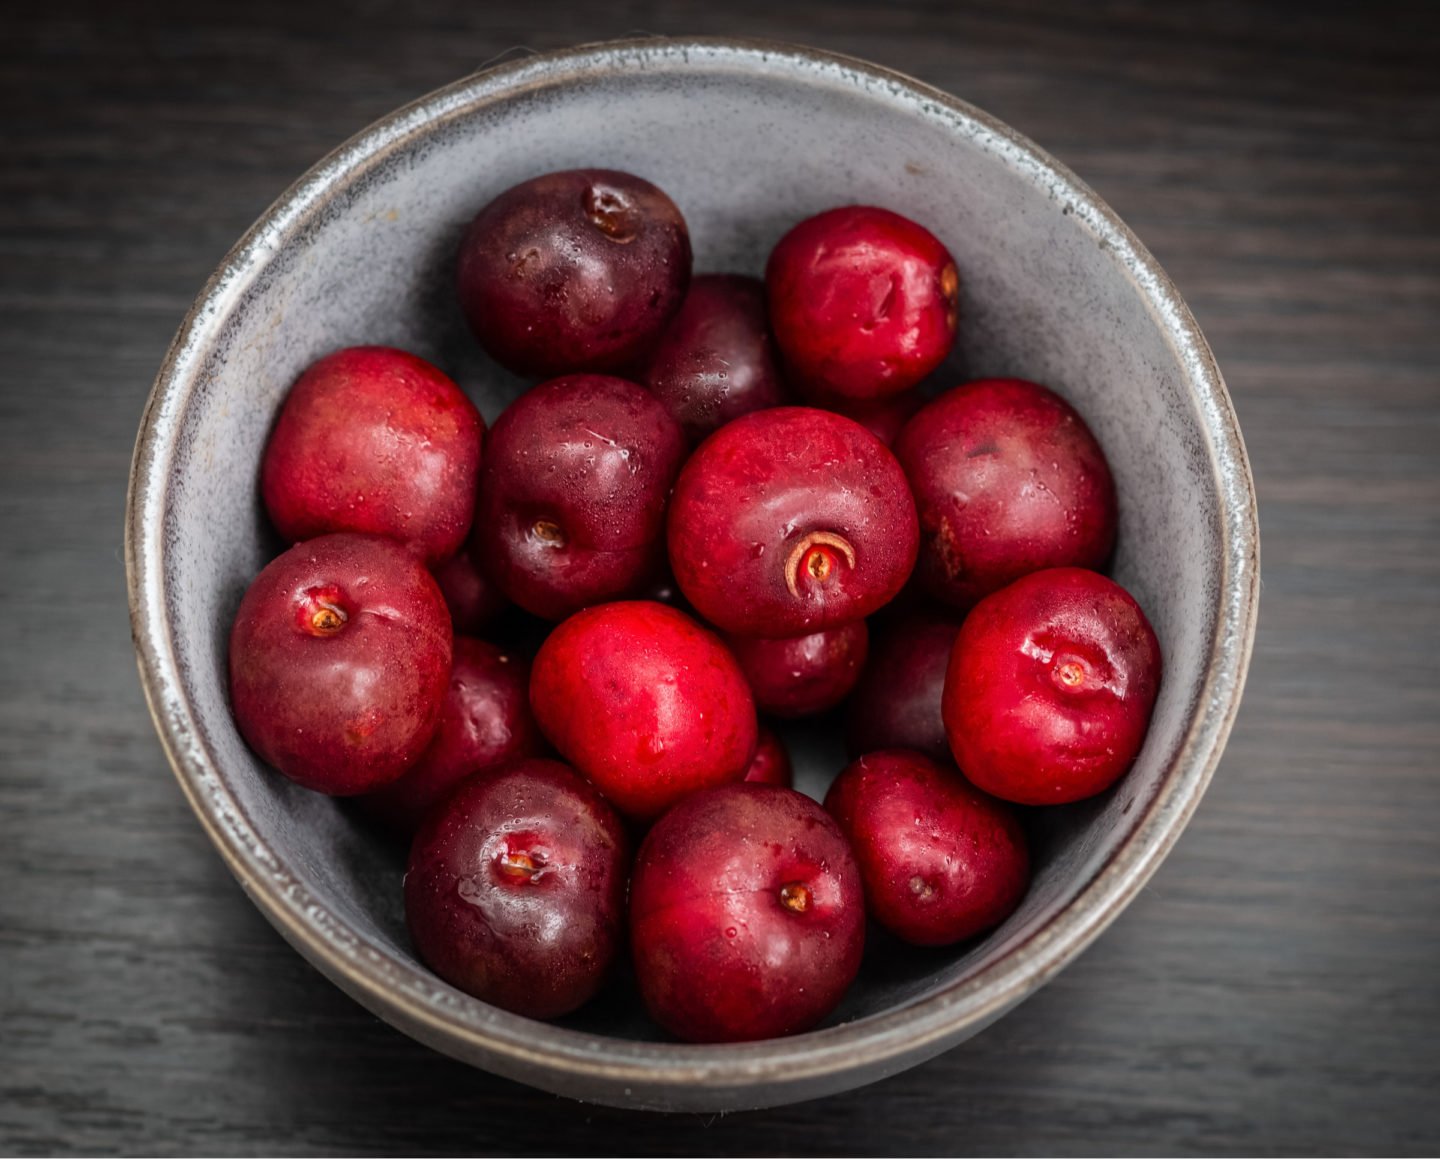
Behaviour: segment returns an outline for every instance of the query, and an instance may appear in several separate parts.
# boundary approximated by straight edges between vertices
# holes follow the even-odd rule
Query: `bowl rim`
[[[1208,344],[1168,276],[1112,209],[1066,167],[1014,130],[971,104],[903,73],[839,53],[762,39],[634,37],[598,42],[497,63],[421,97],[368,126],[316,163],[274,202],[226,255],[189,310],[165,356],[146,405],[135,445],[126,504],[125,553],[132,631],[145,698],[171,767],[203,828],[250,898],[295,947],[370,1009],[446,1051],[514,1075],[565,1074],[576,1088],[678,1090],[698,1084],[713,1090],[767,1088],[765,1103],[786,1101],[782,1090],[866,1067],[885,1071],[927,1057],[984,1026],[1044,984],[1089,945],[1140,891],[1178,839],[1212,777],[1237,712],[1253,647],[1259,592],[1259,532],[1253,481],[1233,406]],[[768,74],[777,68],[897,100],[914,113],[975,139],[1073,206],[1073,217],[1121,262],[1177,356],[1198,409],[1218,497],[1221,528],[1217,616],[1204,678],[1177,754],[1132,830],[1092,880],[1042,928],[963,981],[877,1014],[792,1037],[745,1044],[699,1045],[619,1039],[531,1021],[468,998],[370,944],[314,897],[254,828],[225,783],[188,698],[168,619],[164,566],[167,496],[177,436],[212,334],[268,261],[349,179],[447,121],[521,93],[638,64],[675,69],[690,66],[692,54],[719,68]]]

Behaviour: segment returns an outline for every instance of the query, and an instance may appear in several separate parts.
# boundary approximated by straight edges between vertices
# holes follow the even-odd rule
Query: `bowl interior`
[[[874,955],[833,1023],[852,1023],[948,992],[1025,949],[1131,840],[1167,780],[1196,717],[1219,624],[1224,536],[1213,427],[1152,290],[1118,248],[1102,207],[993,124],[927,101],[924,91],[833,60],[719,46],[667,47],[659,43],[515,65],[430,97],[333,155],[293,191],[232,257],[171,356],[156,404],[172,436],[158,452],[146,503],[162,513],[158,568],[145,594],[168,626],[182,712],[161,721],[183,758],[182,779],[220,839],[240,849],[249,873],[266,876],[334,946],[385,974],[394,989],[455,1024],[537,1033],[430,978],[412,957],[401,910],[401,859],[334,802],[297,788],[260,765],[235,731],[227,708],[225,661],[228,626],[246,584],[278,549],[256,497],[260,452],[285,391],[308,362],[343,345],[384,342],[418,352],[453,373],[491,422],[525,384],[491,364],[469,337],[452,295],[456,241],[474,211],[512,183],[551,169],[596,165],[635,171],[666,189],[688,217],[698,271],[761,272],[770,246],[798,219],[841,203],[881,204],[927,224],[955,254],[962,276],[961,334],[956,354],[934,385],[985,375],[1024,376],[1053,386],[1073,402],[1094,429],[1114,468],[1122,506],[1115,575],[1145,607],[1164,647],[1165,675],[1149,736],[1135,769],[1107,796],[1033,817],[1038,856],[1034,884],[1022,908],[992,936],[950,951]],[[597,1049],[589,1033],[635,1042],[662,1039],[621,985],[572,1019],[563,1050]],[[792,730],[802,788],[818,794],[844,761],[829,725]]]

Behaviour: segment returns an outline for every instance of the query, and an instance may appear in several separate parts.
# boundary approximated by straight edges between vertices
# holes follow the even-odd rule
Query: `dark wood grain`
[[[0,979],[0,1150],[26,1152],[462,1152],[1209,1153],[1420,1152],[1440,1147],[1440,323],[1440,7],[1308,4],[836,3],[441,3],[326,5],[254,0],[244,4],[33,4],[9,15],[0,38]],[[1043,143],[1097,188],[1152,248],[1190,301],[1226,372],[1254,462],[1261,500],[1265,588],[1250,688],[1225,760],[1200,814],[1153,884],[1094,948],[1042,993],[967,1046],[852,1097],[723,1119],[645,1117],[570,1104],[447,1062],[377,1022],[319,977],[268,928],[213,855],[169,774],[140,697],[128,635],[120,546],[125,474],[142,403],[169,338],[210,269],[263,207],[324,151],[387,110],[519,46],[542,49],[635,31],[756,35],[808,42],[873,58],[965,96]]]

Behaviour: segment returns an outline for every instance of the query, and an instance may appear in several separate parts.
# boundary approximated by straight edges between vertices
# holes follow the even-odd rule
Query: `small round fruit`
[[[579,1008],[597,992],[609,974],[623,938],[628,844],[621,820],[595,790],[560,762],[533,758],[482,772],[464,781],[424,823],[414,841],[404,882],[406,921],[420,957],[445,981],[495,1006],[533,1018],[554,1018]]]
[[[720,639],[683,613],[649,600],[606,604],[581,611],[558,626],[539,649],[531,676],[531,702],[541,729],[550,742],[624,814],[638,820],[651,820],[684,796],[700,789],[745,778],[758,740],[753,698],[737,662]]]
[[[457,635],[477,635],[491,625],[499,614],[508,606],[508,602],[495,586],[475,565],[470,550],[462,550],[432,572],[442,591],[450,611],[454,630]]]
[[[729,633],[777,637],[801,635],[864,618],[888,602],[907,581],[918,552],[918,525],[908,485],[895,457],[872,435],[850,419],[815,408],[781,407],[745,415],[721,428],[698,448],[681,471],[669,506],[668,533],[671,568],[685,596],[701,615]]]
[[[1059,804],[1087,798],[1105,790],[1129,769],[1142,745],[1161,679],[1161,654],[1156,636],[1140,607],[1122,587],[1098,573],[1075,567],[1035,572],[981,601],[964,621],[950,658],[943,698],[944,723],[954,757],[974,785],[995,796],[1022,804]]]
[[[677,206],[658,188],[633,174],[588,168],[550,173],[513,186],[478,212],[461,244],[458,276],[460,304],[479,342],[494,359],[518,374],[534,377],[619,369],[646,352],[681,305],[691,274],[691,250],[686,224]]]
[[[811,405],[834,411],[858,422],[888,447],[892,447],[897,436],[906,424],[925,404],[925,399],[918,390],[914,389],[878,398],[858,399],[812,391],[806,399]]]
[[[959,620],[930,615],[911,614],[875,633],[869,658],[847,706],[847,750],[852,758],[881,749],[911,748],[943,762],[951,756],[941,713],[942,695],[952,647],[960,626]]]
[[[277,531],[292,544],[328,533],[350,531],[386,536],[411,544],[432,564],[446,559],[460,548],[470,527],[485,422],[457,385],[429,362],[403,351],[384,347],[353,347],[338,351],[312,364],[291,388],[265,450],[260,474],[263,502]]]
[[[953,769],[943,769],[923,754],[895,748],[867,754],[844,769],[828,791],[824,804],[850,842],[863,879],[867,913],[899,938],[916,945],[939,946],[958,942],[1000,924],[1019,906],[1029,883],[1029,856],[1024,833],[1012,807],[977,790]]]
[[[228,662],[232,711],[243,737],[263,759],[299,785],[332,795],[360,795],[397,779],[420,758],[436,731],[450,674],[453,647],[449,614],[439,589],[419,558],[398,542],[380,537],[343,533],[320,537],[291,547],[263,569],[244,594],[231,630]]]
[[[838,826],[815,802],[791,789],[740,783],[692,795],[665,815],[649,833],[636,859],[630,898],[631,947],[637,979],[647,1008],[660,1025],[679,1038],[696,1042],[746,1041],[796,1033],[811,1028],[834,1009],[857,974],[863,950],[864,910],[859,870]]]
[[[1057,566],[1101,567],[1115,542],[1117,518],[1115,487],[1104,454],[1083,420],[1068,403],[1043,386],[1017,379],[989,379],[958,386],[933,400],[910,420],[893,445],[911,483],[921,522],[922,546],[916,578],[936,598],[962,609],[1029,572]]]
[[[869,647],[869,634],[865,621],[859,620],[799,637],[776,638],[732,636],[727,640],[749,683],[759,710],[785,719],[819,713],[835,706],[848,695],[861,675]]]
[[[656,398],[634,383],[601,375],[575,375],[546,382],[522,395],[504,411],[490,433],[480,477],[476,525],[470,548],[477,564],[508,597],[530,613],[558,620],[582,607],[643,592],[649,582],[663,573],[665,550],[663,541],[665,502],[688,449],[683,433]]]
[[[764,286],[758,279],[736,275],[705,275],[694,277],[682,307],[661,336],[656,346],[635,370],[635,379],[659,398],[693,442],[700,440],[723,424],[748,412],[781,404],[785,391],[766,317]]]
[[[361,799],[365,811],[401,833],[412,835],[428,811],[465,777],[479,770],[513,760],[540,755],[546,749],[528,702],[530,666],[523,658],[484,641],[464,636],[455,636],[449,686],[436,735],[417,763],[396,781]]]
[[[959,280],[953,257],[932,233],[901,215],[875,207],[853,206],[830,210],[803,221],[783,237],[770,256],[765,277],[772,326],[788,372],[806,390],[818,390],[867,399],[911,389],[941,364],[953,345],[957,329]]]
[[[782,741],[770,728],[762,725],[759,730],[759,737],[754,757],[744,778],[745,782],[775,785],[790,788],[793,783],[792,765],[787,751]]]

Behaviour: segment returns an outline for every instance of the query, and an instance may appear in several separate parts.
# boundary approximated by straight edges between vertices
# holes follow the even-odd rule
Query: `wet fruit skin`
[[[341,530],[383,535],[413,544],[433,564],[447,559],[460,549],[470,528],[484,423],[478,411],[456,384],[430,363],[403,351],[385,347],[351,347],[333,353],[312,364],[290,389],[265,449],[261,470],[261,495],[275,529],[291,544]]]
[[[595,790],[561,762],[533,758],[479,773],[466,780],[423,824],[412,845],[404,886],[407,926],[421,958],[445,981],[489,1003],[530,1018],[553,1018],[574,1011],[595,994],[608,977],[623,937],[628,844],[620,818]]]
[[[663,817],[650,832],[637,855],[630,900],[632,957],[642,996],[652,1017],[675,1037],[696,1042],[746,1041],[796,1033],[812,1027],[836,1007],[858,971],[863,948],[864,908],[858,867],[836,823],[812,800],[789,789],[739,783],[691,795]]]
[[[762,725],[759,730],[759,736],[753,760],[744,778],[744,782],[775,785],[790,788],[793,784],[793,769],[788,753],[782,741],[770,728]]]
[[[941,701],[952,647],[961,621],[931,614],[911,613],[873,632],[873,642],[865,668],[846,707],[846,745],[852,759],[864,753],[891,748],[913,749],[938,760],[949,761],[950,751],[941,714]]]
[[[879,398],[857,399],[821,392],[811,391],[805,400],[811,405],[834,411],[852,419],[863,426],[888,447],[892,447],[896,438],[905,425],[925,403],[925,397],[917,390],[913,389]]]
[[[581,611],[558,626],[541,646],[531,673],[531,703],[542,731],[559,752],[627,817],[648,822],[690,792],[744,778],[757,742],[757,723],[752,695],[737,662],[719,638],[681,612],[650,600],[604,604]]]
[[[244,739],[265,761],[302,786],[324,793],[343,796],[365,793],[397,779],[418,761],[436,731],[450,675],[452,648],[450,619],[441,592],[419,558],[395,540],[340,532],[295,545],[264,567],[243,596],[230,633],[228,664],[232,711]]]
[[[854,206],[832,209],[805,220],[784,236],[772,251],[766,270],[767,297],[772,327],[788,373],[802,391],[821,390],[859,399],[899,393],[916,385],[940,365],[952,347],[957,330],[959,278],[952,256],[932,233],[899,214],[878,207]]]
[[[777,717],[790,718],[814,714],[832,708],[847,696],[860,678],[869,649],[869,630],[862,620],[798,637],[778,638],[730,636],[728,642],[750,685],[758,708]]]
[[[727,424],[704,442],[687,461],[675,485],[667,520],[671,568],[685,596],[703,617],[729,633],[753,636],[798,636],[863,618],[887,603],[907,581],[918,552],[918,526],[909,487],[896,459],[874,436],[850,419],[812,407],[781,407],[752,413]]]
[[[1056,566],[1102,567],[1114,546],[1117,521],[1116,491],[1104,454],[1083,420],[1069,404],[1045,387],[1019,379],[987,379],[958,386],[935,399],[909,420],[893,447],[910,480],[921,521],[922,545],[916,577],[929,594],[962,610],[1028,572]]]
[[[824,803],[846,836],[860,868],[868,914],[900,938],[915,945],[940,946],[961,941],[1000,924],[1019,906],[1029,884],[1029,857],[1025,835],[1012,807],[977,790],[955,771],[911,750],[895,749],[866,754],[847,767],[832,784]]]
[[[467,775],[508,761],[542,755],[546,747],[530,708],[528,697],[530,666],[523,657],[484,641],[464,636],[455,636],[449,686],[435,736],[416,764],[396,781],[361,799],[365,811],[398,832],[411,836],[429,810]]]
[[[1100,574],[1076,567],[1035,572],[981,601],[965,620],[952,651],[944,689],[943,718],[954,758],[974,785],[1001,799],[1029,805],[1059,804],[1087,798],[1105,790],[1128,770],[1143,743],[1161,679],[1161,652],[1154,632],[1139,605],[1122,587]]]
[[[688,448],[683,433],[656,398],[632,382],[603,375],[571,375],[538,385],[510,404],[491,430],[480,477],[471,557],[505,595],[526,610],[548,619],[560,619],[581,607],[643,592],[663,571],[665,552],[663,537],[666,499]]]
[[[509,603],[491,581],[476,567],[469,550],[462,550],[432,572],[441,589],[450,610],[453,626],[457,635],[476,635],[486,630]]]
[[[634,378],[658,398],[695,443],[725,423],[751,411],[779,405],[785,399],[785,389],[766,315],[764,284],[757,279],[738,275],[705,275],[694,277],[682,306],[647,357],[634,370]]]
[[[584,371],[616,370],[643,356],[681,305],[691,276],[691,252],[687,226],[678,208],[659,188],[637,176],[612,170],[590,169],[549,173],[511,187],[479,211],[461,243],[457,287],[462,308],[482,347],[501,364],[523,376],[544,377]]]

